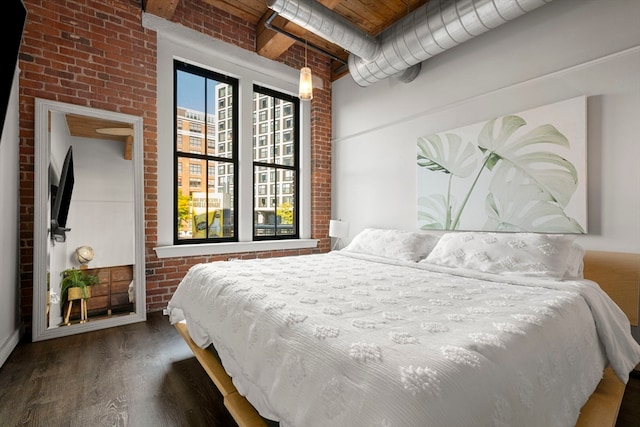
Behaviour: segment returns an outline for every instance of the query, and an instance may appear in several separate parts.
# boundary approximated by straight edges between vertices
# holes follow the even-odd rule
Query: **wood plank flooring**
[[[147,322],[35,343],[20,343],[0,369],[0,426],[39,426],[48,427],[67,426],[90,427],[110,426],[135,427],[182,426],[237,427],[224,407],[219,393],[176,330],[160,312],[149,313]],[[640,377],[634,376],[628,384],[616,427],[640,427]]]
[[[187,426],[230,427],[236,425],[224,407],[219,393],[167,317],[159,313],[149,313],[147,322],[35,343],[19,344],[0,370],[0,426],[80,426],[84,427],[115,426],[149,427],[162,426]]]

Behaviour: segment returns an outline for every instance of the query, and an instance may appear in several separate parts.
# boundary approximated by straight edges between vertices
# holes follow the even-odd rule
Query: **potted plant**
[[[61,284],[61,307],[63,307],[66,302],[79,299],[84,300],[91,297],[91,290],[90,286],[99,282],[99,278],[97,276],[88,274],[81,270],[71,268],[65,270],[61,273],[62,277]],[[71,310],[71,306],[69,306],[65,320],[66,324],[70,321],[68,319]],[[82,310],[82,320],[86,320],[84,310]],[[81,303],[81,307],[85,306]]]

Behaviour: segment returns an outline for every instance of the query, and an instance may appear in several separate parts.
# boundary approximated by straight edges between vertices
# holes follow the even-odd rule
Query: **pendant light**
[[[307,42],[305,39],[305,66],[300,69],[299,90],[299,98],[304,101],[308,101],[313,98],[312,77],[311,69],[307,65]]]

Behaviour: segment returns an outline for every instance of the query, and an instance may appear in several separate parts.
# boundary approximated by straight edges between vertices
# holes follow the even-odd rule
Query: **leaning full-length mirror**
[[[146,320],[144,258],[142,117],[134,116],[36,98],[35,121],[34,263],[32,340],[36,341]]]

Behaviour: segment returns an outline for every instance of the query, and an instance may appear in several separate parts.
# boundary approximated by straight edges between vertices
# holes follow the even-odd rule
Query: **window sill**
[[[268,251],[277,250],[299,249],[316,248],[318,243],[318,239],[298,239],[294,240],[282,240],[222,243],[209,244],[176,245],[155,247],[156,256],[161,259],[164,258],[193,256],[214,255],[235,253]]]

